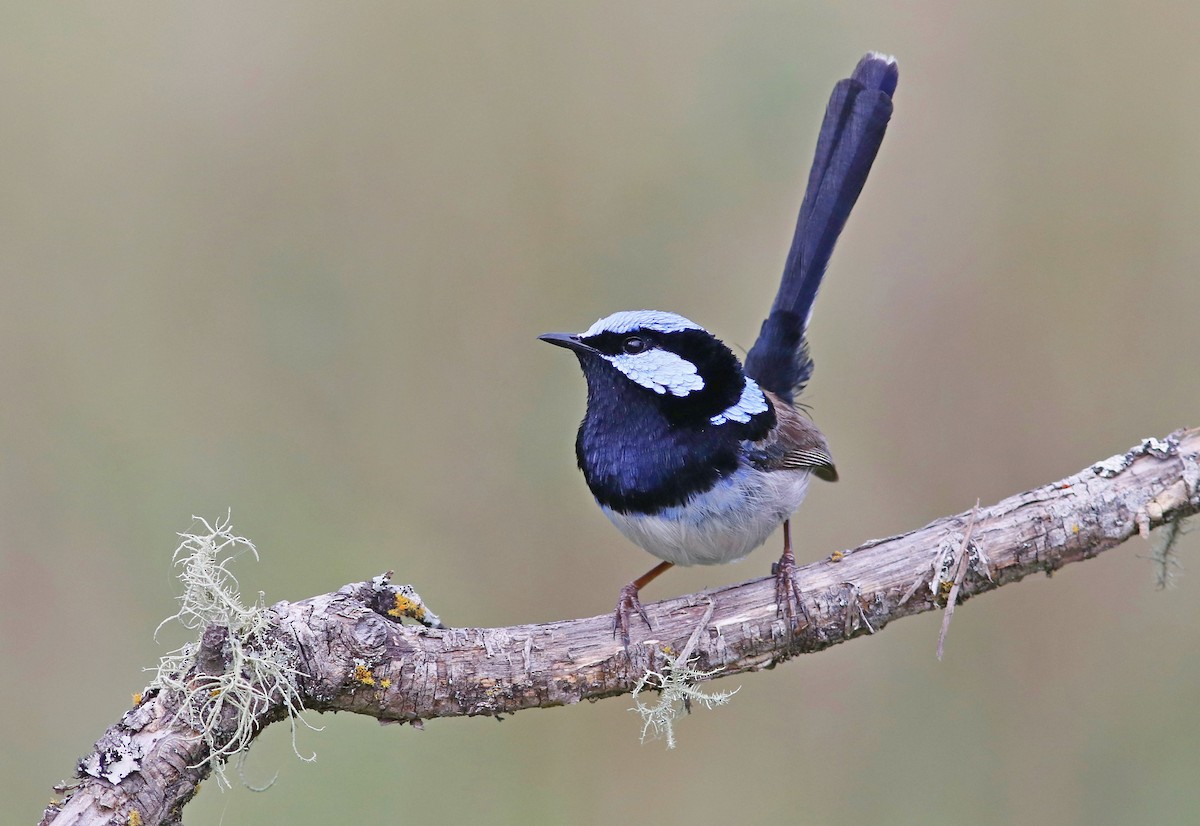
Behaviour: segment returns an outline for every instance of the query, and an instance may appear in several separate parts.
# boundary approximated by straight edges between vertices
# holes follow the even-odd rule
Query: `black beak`
[[[578,334],[562,333],[547,333],[537,337],[541,340],[551,344],[573,350],[577,352],[595,352],[594,348],[582,342]]]

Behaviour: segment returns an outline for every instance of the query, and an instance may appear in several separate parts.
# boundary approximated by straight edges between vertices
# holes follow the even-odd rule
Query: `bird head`
[[[599,320],[583,333],[547,333],[539,339],[575,352],[589,387],[588,415],[635,416],[639,409],[652,409],[674,425],[698,427],[718,426],[729,422],[762,424],[775,419],[770,404],[756,383],[744,374],[741,363],[727,346],[699,325],[679,315],[660,311],[643,310],[618,312]]]

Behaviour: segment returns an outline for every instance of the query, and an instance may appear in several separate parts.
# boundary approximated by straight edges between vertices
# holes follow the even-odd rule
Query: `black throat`
[[[599,503],[619,513],[657,513],[666,508],[687,503],[693,496],[707,491],[737,470],[745,441],[762,438],[775,423],[773,408],[746,423],[734,421],[713,424],[711,419],[737,403],[746,382],[735,356],[718,341],[702,332],[718,348],[697,364],[706,386],[682,397],[656,393],[631,381],[598,354],[580,353],[579,358],[588,386],[588,407],[576,439],[577,461],[587,483]]]

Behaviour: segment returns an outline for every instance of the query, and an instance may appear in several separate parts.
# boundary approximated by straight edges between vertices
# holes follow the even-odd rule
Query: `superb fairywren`
[[[602,510],[628,539],[664,561],[622,589],[613,625],[627,644],[630,616],[636,611],[650,624],[638,596],[640,589],[672,565],[715,564],[738,560],[763,543],[782,522],[784,529],[784,553],[774,568],[779,609],[792,623],[802,610],[788,520],[804,498],[810,477],[836,482],[837,472],[824,436],[795,404],[813,370],[805,334],[816,294],[837,239],[864,184],[890,119],[899,74],[894,58],[872,53],[860,60],[851,77],[836,83],[819,133],[814,160],[781,283],[769,315],[743,365],[726,345],[700,326],[675,313],[641,310],[614,313],[579,334],[549,333],[539,338],[575,352],[588,385],[587,409],[576,440],[577,463]]]

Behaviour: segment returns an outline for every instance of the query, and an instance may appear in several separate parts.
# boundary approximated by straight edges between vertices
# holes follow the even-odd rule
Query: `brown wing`
[[[767,437],[753,445],[750,458],[756,467],[763,470],[798,469],[807,469],[820,479],[832,482],[839,478],[825,438],[817,428],[804,414],[769,391],[764,391],[773,405],[778,424]]]

